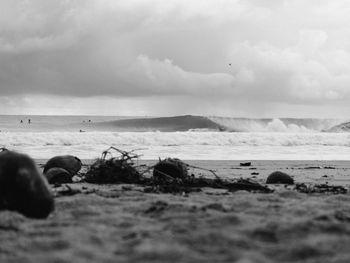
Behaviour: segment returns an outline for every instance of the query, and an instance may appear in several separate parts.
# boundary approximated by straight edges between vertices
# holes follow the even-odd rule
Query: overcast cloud
[[[1,0],[0,5],[0,109],[0,114],[16,113],[53,114],[163,115],[194,114],[265,117],[270,116],[286,116],[345,117],[350,108],[350,51],[350,2],[346,0],[269,0],[172,0],[83,0],[54,0]]]

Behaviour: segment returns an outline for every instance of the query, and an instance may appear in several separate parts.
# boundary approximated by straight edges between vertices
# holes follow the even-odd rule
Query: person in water
[[[31,119],[28,119],[28,124],[31,124]]]

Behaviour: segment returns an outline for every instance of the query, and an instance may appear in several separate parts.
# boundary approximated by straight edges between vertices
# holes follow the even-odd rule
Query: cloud
[[[21,0],[17,1],[5,0],[0,2],[0,97],[5,101],[26,96],[46,96],[85,100],[86,104],[109,96],[117,100],[136,101],[149,110],[147,106],[155,97],[163,99],[174,107],[166,109],[168,113],[177,112],[176,103],[169,103],[181,97],[183,101],[195,101],[199,104],[186,109],[193,112],[206,107],[215,110],[218,114],[236,110],[242,112],[260,112],[278,105],[302,107],[300,105],[344,104],[350,95],[350,32],[348,28],[350,5],[346,0],[295,1],[220,0],[216,1],[154,0],[101,0],[71,1]],[[25,105],[19,98],[12,103]]]

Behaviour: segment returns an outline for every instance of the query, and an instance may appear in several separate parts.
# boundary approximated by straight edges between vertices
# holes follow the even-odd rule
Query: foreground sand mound
[[[108,185],[76,184],[70,186],[82,192],[71,196],[61,195],[56,196],[57,209],[53,216],[44,221],[29,220],[15,213],[0,212],[0,235],[1,241],[0,256],[1,262],[26,262],[33,263],[56,262],[143,262],[241,262],[264,263],[297,262],[349,262],[350,256],[348,245],[350,241],[350,195],[308,195],[291,191],[286,191],[270,194],[250,193],[242,191],[233,194],[226,191],[209,189],[202,192],[196,192],[186,195],[144,193],[138,185]]]
[[[29,156],[4,149],[0,154],[0,209],[4,209],[13,210],[23,214],[23,215],[34,218],[45,218],[54,210],[54,200],[46,180],[42,174],[38,170],[35,163]]]

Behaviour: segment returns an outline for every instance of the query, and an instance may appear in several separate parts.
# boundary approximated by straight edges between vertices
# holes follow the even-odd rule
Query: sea
[[[305,119],[289,118],[261,119],[235,118],[211,116],[193,116],[189,115],[169,117],[129,116],[38,116],[0,115],[0,147],[25,153],[37,159],[46,159],[56,155],[70,154],[75,155],[82,159],[92,159],[100,157],[102,152],[112,146],[127,151],[135,151],[143,160],[154,160],[160,158],[172,157],[187,160],[350,160],[350,132],[331,132],[333,127],[349,121],[348,119]]]

